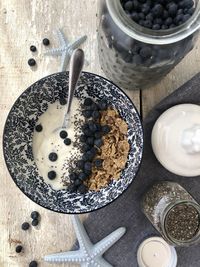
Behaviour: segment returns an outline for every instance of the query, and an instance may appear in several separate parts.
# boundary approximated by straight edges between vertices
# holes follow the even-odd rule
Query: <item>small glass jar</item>
[[[101,66],[106,76],[125,89],[141,89],[152,86],[159,81],[177,65],[193,47],[197,37],[198,30],[200,26],[200,0],[195,0],[195,11],[189,20],[181,25],[167,30],[154,30],[143,27],[133,21],[126,13],[123,9],[120,0],[100,0],[98,36],[98,52]]]
[[[200,206],[188,192],[181,186],[178,183],[165,181],[154,184],[152,188],[146,193],[143,199],[142,204],[143,211],[144,213],[153,225],[160,233],[163,237],[170,245],[177,246],[189,246],[200,242]]]

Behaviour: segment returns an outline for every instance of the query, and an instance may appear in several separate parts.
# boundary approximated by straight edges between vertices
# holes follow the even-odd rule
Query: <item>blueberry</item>
[[[94,144],[95,146],[100,147],[104,144],[103,143],[102,139],[98,138],[100,139],[95,139]]]
[[[85,143],[85,144],[82,145],[82,151],[85,152],[89,150],[90,150],[91,146]]]
[[[81,184],[78,188],[78,192],[82,194],[83,194],[87,193],[88,189],[84,184]]]
[[[38,219],[34,219],[32,222],[32,226],[37,226],[39,224],[39,220]]]
[[[60,105],[66,105],[67,103],[66,99],[65,98],[61,98],[59,99]]]
[[[60,137],[63,139],[65,139],[68,135],[69,134],[65,131],[63,129],[60,133]]]
[[[158,24],[154,24],[152,28],[154,30],[160,30],[160,25]]]
[[[168,6],[168,12],[170,16],[174,17],[176,15],[178,8],[177,4],[173,3],[170,3]]]
[[[89,145],[93,145],[94,143],[94,138],[92,137],[88,137],[86,141],[87,144]]]
[[[79,180],[83,181],[87,179],[88,177],[88,175],[86,173],[82,172],[81,172],[78,177]]]
[[[83,132],[87,137],[93,136],[93,134],[91,130],[89,129],[84,129]]]
[[[179,22],[183,20],[183,14],[178,14],[174,19],[174,23],[177,25],[179,25]]]
[[[153,21],[154,17],[152,13],[149,13],[148,15],[147,13],[146,20]]]
[[[15,250],[17,252],[15,253],[20,253],[22,250],[24,248],[20,245],[18,245]]]
[[[188,14],[193,15],[193,14],[195,10],[195,8],[191,8],[188,10]]]
[[[92,163],[90,162],[85,162],[84,167],[85,170],[91,170],[92,168]]]
[[[90,98],[86,98],[84,101],[84,106],[91,106],[93,103],[92,99]]]
[[[100,132],[96,132],[94,135],[95,138],[98,139],[102,137],[102,133]]]
[[[183,9],[178,9],[177,14],[177,15],[182,14],[183,14]]]
[[[78,176],[77,175],[76,173],[70,173],[69,175],[70,181],[72,181],[76,180]]]
[[[39,212],[35,211],[34,210],[31,214],[31,218],[34,219],[38,219],[40,215],[39,216]]]
[[[30,47],[30,51],[35,52],[37,50],[36,47],[37,46],[31,45]]]
[[[103,160],[101,159],[95,159],[94,164],[97,168],[102,167]]]
[[[107,125],[103,125],[105,126],[102,126],[102,130],[103,134],[107,134],[111,131],[111,127]]]
[[[95,103],[93,103],[90,108],[91,108],[92,111],[94,111],[98,110],[98,105]]]
[[[155,24],[159,24],[161,26],[163,22],[164,21],[160,18],[155,18],[153,22]]]
[[[136,22],[140,21],[139,20],[139,16],[137,12],[133,12],[131,15],[132,20],[134,20]]]
[[[77,178],[74,182],[74,185],[77,186],[81,185],[82,184],[82,180],[78,179]],[[79,175],[80,177],[80,174]]]
[[[83,124],[81,128],[82,128],[83,131],[87,129],[89,129],[89,127],[87,123],[86,123],[84,124]]]
[[[141,57],[146,59],[151,57],[152,55],[152,49],[149,47],[143,47],[140,51],[140,55]]]
[[[194,6],[194,4],[193,0],[184,0],[184,4],[183,7],[188,8],[188,9]]]
[[[50,180],[54,180],[56,177],[56,172],[52,170],[53,171],[49,171],[48,173],[48,177]]]
[[[43,45],[48,46],[50,43],[49,39],[45,38],[44,38],[42,42],[43,42]]]
[[[36,125],[35,129],[37,132],[41,132],[43,129],[42,125],[40,124],[38,125]]]
[[[149,20],[145,20],[143,24],[144,27],[148,28],[152,28],[152,22]]]
[[[70,193],[72,193],[76,192],[77,188],[77,186],[73,184],[70,184],[67,189]]]
[[[81,143],[82,142],[86,142],[87,136],[85,135],[81,135],[80,138]]]
[[[93,131],[93,133],[97,131],[97,126],[94,122],[90,122],[89,124],[89,128],[92,133]],[[96,111],[95,110],[95,112],[96,112]]]
[[[98,150],[96,147],[92,147],[90,151],[89,151],[93,156],[94,158],[96,154],[97,154]]]
[[[92,113],[92,117],[95,119],[99,119],[100,118],[100,114],[99,111],[95,110],[97,111],[93,111]]]
[[[191,17],[189,14],[185,14],[184,16],[183,14],[183,18],[182,21],[185,22]]]
[[[157,4],[153,7],[152,11],[155,16],[160,17],[161,17],[163,13],[163,9],[164,10],[162,5],[161,4]]]
[[[49,160],[53,162],[57,160],[58,156],[55,152],[51,152],[49,155]]]
[[[146,19],[145,18],[145,16],[142,12],[137,15],[139,15],[139,19],[142,20]]]
[[[132,10],[134,6],[133,7],[133,2],[131,1],[127,1],[124,5],[124,9],[127,11],[132,11]]]
[[[84,161],[82,160],[78,160],[77,162],[77,166],[79,169],[83,169],[84,167]]]
[[[173,20],[171,17],[169,17],[165,20],[164,24],[168,26],[170,26],[172,24]]]
[[[70,138],[66,138],[65,140],[64,138],[64,144],[66,145],[70,145],[71,143],[71,139]]]
[[[92,111],[90,110],[84,110],[83,112],[83,116],[86,118],[90,118],[92,115]]]
[[[31,66],[37,65],[36,64],[36,63],[35,59],[31,58],[28,60],[28,65]]]
[[[150,10],[150,6],[146,3],[142,5],[142,9],[141,10],[143,14],[147,15],[148,14]]]
[[[21,227],[23,231],[24,230],[28,230],[30,226],[31,225],[27,222],[24,222]]]
[[[29,264],[29,267],[37,267],[38,265],[39,264],[35,261],[31,261]]]
[[[83,160],[87,161],[88,159],[89,161],[93,159],[95,155],[92,151],[91,153],[91,150],[87,151],[84,155],[85,156]]]
[[[101,100],[98,104],[100,110],[106,110],[108,106],[107,102],[105,100]]]

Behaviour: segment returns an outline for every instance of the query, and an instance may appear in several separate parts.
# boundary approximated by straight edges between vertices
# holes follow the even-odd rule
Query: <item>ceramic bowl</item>
[[[83,99],[87,97],[91,97],[96,100],[107,99],[108,103],[118,110],[121,116],[128,123],[128,139],[130,146],[130,150],[127,163],[118,181],[113,181],[106,187],[97,192],[90,191],[83,195],[79,193],[70,193],[66,190],[53,190],[51,186],[45,183],[39,173],[33,157],[32,148],[32,139],[34,128],[39,116],[47,110],[48,104],[54,102],[62,97],[67,97],[68,72],[61,72],[43,78],[32,85],[21,94],[14,104],[7,118],[4,130],[3,139],[3,144],[4,156],[8,169],[13,180],[23,193],[32,200],[38,204],[50,210],[62,213],[83,213],[92,211],[103,207],[110,203],[122,194],[126,190],[133,180],[137,173],[141,162],[143,149],[143,130],[138,113],[134,105],[127,95],[114,84],[102,77],[88,72],[83,72],[79,82],[75,93],[76,97]]]

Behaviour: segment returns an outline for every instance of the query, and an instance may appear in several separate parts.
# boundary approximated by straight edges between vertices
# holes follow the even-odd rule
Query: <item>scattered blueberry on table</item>
[[[32,224],[31,222],[32,226],[37,226],[39,224],[39,220],[37,219],[33,219]]]
[[[163,30],[176,27],[182,24],[188,20],[193,14],[195,10],[194,5],[194,0],[181,0],[183,1],[177,0],[172,1],[164,0],[125,0],[121,0],[122,7],[130,18],[135,22],[144,27],[155,30]]]
[[[39,213],[40,212],[34,211],[31,213],[31,217],[34,221],[34,219],[38,219],[40,215]]]
[[[25,231],[29,229],[30,228],[30,224],[28,222],[24,222],[21,227],[23,231],[24,229]]]
[[[20,245],[18,245],[15,250],[17,254],[18,253],[21,253],[23,249],[24,248]]]
[[[36,52],[37,49],[36,46],[32,45],[30,47],[30,51],[35,52]]]
[[[51,43],[50,42],[48,38],[44,38],[42,42],[43,44],[43,45],[47,46]]]
[[[36,64],[36,63],[35,59],[31,58],[28,60],[28,65],[31,66],[35,66]]]
[[[31,261],[29,264],[29,267],[37,267],[38,265],[39,264],[35,261]]]

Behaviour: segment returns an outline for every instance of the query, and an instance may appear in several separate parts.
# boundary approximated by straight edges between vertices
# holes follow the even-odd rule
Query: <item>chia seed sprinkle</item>
[[[165,219],[165,225],[166,231],[170,237],[179,241],[186,241],[191,239],[197,235],[199,228],[199,223],[200,221],[199,214],[195,207],[185,204],[178,204],[173,208],[169,211]]]
[[[200,227],[200,214],[198,209],[193,207],[193,205],[200,208],[200,206],[186,190],[177,183],[165,181],[166,182],[160,182],[155,184],[145,195],[142,203],[143,207],[143,211],[147,217],[153,225],[162,235],[167,241],[173,245],[178,245],[182,246],[187,245],[186,242],[190,243],[190,241],[196,234]],[[170,206],[172,208],[169,210]]]

